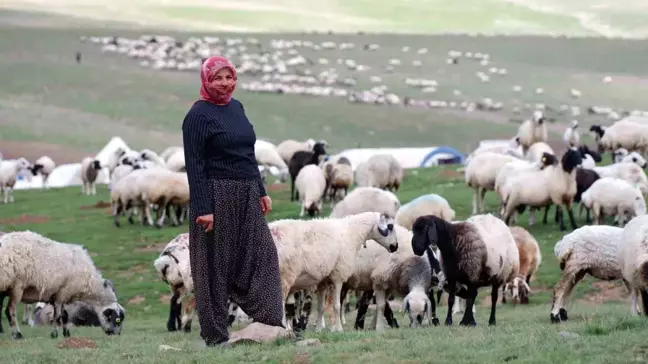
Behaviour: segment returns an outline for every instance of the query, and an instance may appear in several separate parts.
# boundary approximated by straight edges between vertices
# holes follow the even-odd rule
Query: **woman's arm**
[[[210,198],[209,185],[205,169],[205,148],[208,124],[202,115],[192,114],[188,114],[185,118],[182,126],[184,150],[187,174],[190,192],[190,205],[196,216],[208,215],[213,213],[212,199]]]
[[[259,188],[260,193],[260,197],[262,197],[267,196],[267,192],[264,186],[263,181],[263,180],[257,166],[257,181]],[[243,112],[244,114],[245,112],[245,110],[242,103],[240,101],[238,102]]]

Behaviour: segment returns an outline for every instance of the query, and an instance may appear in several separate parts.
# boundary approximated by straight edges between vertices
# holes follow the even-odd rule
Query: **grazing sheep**
[[[642,307],[641,311],[648,317],[648,244],[647,240],[648,232],[648,216],[638,216],[630,221],[621,234],[618,252],[618,263],[621,270],[623,280],[631,293],[631,312],[634,316],[638,314],[638,297],[641,296]]]
[[[484,201],[486,192],[494,190],[497,176],[505,164],[519,160],[512,156],[489,152],[484,152],[475,156],[466,167],[464,172],[466,185],[474,189],[472,214],[477,214],[481,211],[484,211]],[[481,190],[481,200],[477,200]]]
[[[43,187],[48,189],[47,182],[48,178],[56,166],[55,162],[48,156],[42,156],[35,161],[32,168],[32,172],[34,175],[41,174],[43,179]]]
[[[373,187],[357,187],[347,195],[343,200],[336,204],[329,217],[338,218],[370,211],[378,212],[394,219],[401,205],[397,197],[391,192]]]
[[[64,315],[68,315],[68,321],[75,327],[84,326],[96,327],[101,326],[99,318],[91,305],[80,301],[76,301],[69,304],[64,304],[63,307]],[[33,313],[33,319],[30,326],[35,327],[55,324],[54,323],[54,306],[43,302],[39,302],[35,306]]]
[[[318,315],[316,330],[320,332],[323,327],[323,320],[325,297],[325,288],[320,285],[329,281],[334,285],[333,299],[335,323],[332,328],[333,331],[343,331],[340,315],[342,285],[353,273],[355,261],[358,251],[368,240],[373,239],[391,252],[398,250],[398,242],[393,230],[393,219],[376,212],[365,212],[342,218],[330,218],[307,220],[278,220],[270,223],[269,227],[278,250],[284,301],[286,300],[290,292],[318,286]],[[292,322],[286,316],[286,325]]]
[[[548,138],[548,133],[546,124],[546,120],[542,112],[538,110],[534,111],[534,112],[531,120],[527,120],[522,123],[518,129],[517,137],[519,138],[519,143],[523,150],[523,153],[526,154],[528,149],[533,143],[540,142],[547,142]]]
[[[155,226],[159,228],[163,227],[166,214],[167,206],[172,205],[181,208],[187,207],[189,202],[189,186],[186,173],[182,172],[174,172],[164,169],[152,169],[146,178],[138,180],[138,185],[143,212],[142,219],[146,218],[149,225],[153,225],[150,208],[151,204],[158,205],[157,218]],[[173,227],[179,225],[176,214],[171,214],[172,222]]]
[[[610,281],[622,278],[621,268],[618,262],[618,253],[621,242],[621,236],[623,229],[610,226],[583,226],[566,235],[555,244],[554,253],[559,263],[563,275],[554,287],[552,304],[550,316],[551,322],[555,323],[568,320],[566,305],[575,285],[588,274],[600,280]]]
[[[605,177],[597,180],[582,194],[582,204],[593,212],[596,225],[601,225],[601,220],[603,215],[616,215],[619,227],[624,227],[626,217],[629,219],[635,216],[641,216],[646,214],[646,205],[641,191],[626,181],[621,179],[610,177]]]
[[[598,166],[593,169],[601,178],[612,177],[623,179],[638,187],[644,196],[648,194],[648,178],[642,168],[636,164],[631,162],[621,162],[605,166]]]
[[[86,249],[79,245],[60,243],[30,231],[8,233],[0,237],[0,292],[9,292],[9,301],[7,312],[14,339],[22,339],[22,335],[16,321],[16,306],[18,302],[33,303],[48,300],[54,305],[54,325],[51,334],[53,338],[58,337],[58,329],[63,325],[63,336],[70,337],[68,318],[63,315],[63,304],[79,301],[91,304],[99,319],[104,332],[109,335],[120,334],[124,317],[124,310],[119,304],[111,281],[104,279],[96,268]]]
[[[319,165],[320,159],[321,156],[326,155],[324,144],[318,142],[313,147],[313,151],[298,151],[293,154],[289,164],[289,171],[291,179],[291,201],[296,201],[299,197],[299,193],[295,194],[295,180],[300,170],[305,166],[309,164]]]
[[[87,195],[96,195],[96,187],[95,183],[98,176],[99,172],[102,168],[99,160],[95,159],[91,157],[87,157],[82,160],[80,172],[81,172],[81,178],[83,183],[81,193]]]
[[[288,139],[283,141],[277,145],[276,149],[279,154],[286,164],[290,164],[290,162],[294,154],[299,151],[305,151],[307,152],[313,150],[316,143],[314,139],[308,139],[304,142],[300,142],[292,139]]]
[[[577,129],[578,129],[579,124],[577,120],[573,120],[572,123],[571,127],[567,128],[564,133],[563,136],[563,140],[569,149],[570,146],[571,147],[578,147],[580,140],[580,136]]]
[[[343,191],[342,198],[347,197],[349,188],[353,185],[354,179],[354,175],[353,170],[350,164],[342,163],[338,161],[331,169],[329,182],[328,187],[330,191],[329,194],[329,198],[331,202],[336,202],[340,200],[338,191]]]
[[[537,270],[541,262],[542,258],[539,246],[537,240],[525,229],[518,226],[509,228],[517,246],[519,254],[519,274],[510,282],[505,285],[503,291],[503,303],[506,303],[506,294],[510,295],[514,303],[529,304],[529,299],[530,289],[529,285],[531,278]]]
[[[625,148],[629,150],[635,150],[639,151],[645,155],[648,151],[648,125],[631,121],[621,120],[616,122],[612,125],[604,129],[599,125],[592,125],[590,129],[598,138],[597,140],[600,152],[608,151],[612,152],[619,148]]]
[[[491,310],[489,325],[496,325],[496,316],[495,316],[499,287],[513,280],[519,273],[519,253],[514,239],[509,228],[504,222],[490,214],[472,216],[468,220],[452,223],[432,215],[418,217],[414,223],[413,228],[412,247],[415,254],[419,256],[423,255],[427,247],[438,248],[440,252],[442,266],[447,285],[448,297],[448,314],[446,320],[446,325],[452,325],[452,310],[456,295],[467,300],[465,312],[460,325],[477,326],[472,311],[478,292],[478,288],[484,286],[491,286]],[[457,291],[457,284],[467,285],[465,289]]]
[[[321,212],[323,198],[326,186],[326,179],[321,168],[314,164],[310,164],[303,167],[299,172],[295,180],[296,189],[300,197],[301,206],[300,217],[304,216],[304,212],[307,211],[309,216],[314,216]]]
[[[403,170],[399,161],[392,154],[374,154],[365,162],[359,164],[356,169],[355,174],[356,183],[358,187],[376,187],[396,192],[402,182],[403,174]]]
[[[4,193],[3,202],[5,204],[14,202],[13,188],[17,180],[18,174],[22,171],[28,170],[31,166],[29,162],[24,158],[5,160],[0,160],[0,191]]]
[[[447,200],[438,194],[426,194],[418,197],[408,203],[403,205],[399,208],[395,218],[397,224],[407,229],[411,229],[414,222],[419,216],[430,215],[434,215],[450,222],[454,220],[455,216],[455,211],[450,206]]]
[[[573,230],[577,228],[571,207],[573,199],[577,191],[575,178],[577,166],[583,161],[576,149],[568,149],[566,153],[562,156],[560,164],[546,167],[540,171],[530,171],[514,178],[511,182],[511,186],[507,189],[504,201],[506,205],[505,212],[503,216],[507,224],[515,210],[522,205],[533,207],[546,207],[543,221],[546,223],[548,208],[552,203],[556,205],[561,231],[565,230],[562,206],[566,207]]]

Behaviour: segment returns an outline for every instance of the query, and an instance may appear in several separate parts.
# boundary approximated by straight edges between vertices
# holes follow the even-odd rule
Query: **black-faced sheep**
[[[290,160],[289,165],[289,171],[291,178],[291,201],[295,201],[299,198],[298,193],[296,195],[295,186],[295,180],[299,172],[305,165],[312,164],[318,165],[319,163],[320,157],[326,154],[324,144],[320,143],[316,143],[313,147],[313,151],[298,151],[293,154]]]
[[[456,295],[467,300],[465,312],[460,325],[475,326],[476,324],[472,310],[478,293],[478,288],[484,286],[491,286],[491,310],[489,325],[496,325],[496,306],[500,286],[513,280],[519,273],[519,254],[517,246],[508,226],[502,221],[490,214],[473,216],[465,221],[451,223],[432,215],[419,217],[414,223],[413,228],[412,247],[415,254],[421,256],[425,253],[427,247],[438,248],[440,252],[441,263],[446,281],[448,294],[448,314],[446,320],[446,325],[452,325],[452,310]],[[465,285],[467,289],[457,290],[457,284]]]
[[[91,157],[87,157],[82,160],[81,165],[81,177],[83,185],[82,186],[82,194],[91,195],[89,194],[96,195],[96,180],[102,167],[100,161]]]
[[[34,175],[41,174],[43,183],[43,188],[48,188],[47,181],[49,176],[55,168],[56,166],[55,162],[48,156],[42,156],[35,161],[31,170]]]

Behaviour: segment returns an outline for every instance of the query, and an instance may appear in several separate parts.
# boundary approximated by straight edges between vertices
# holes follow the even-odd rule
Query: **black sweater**
[[[209,189],[209,179],[231,179],[238,180],[253,179],[257,181],[262,196],[267,196],[258,168],[255,156],[254,146],[256,138],[253,126],[246,116],[242,104],[233,97],[227,105],[218,105],[202,100],[196,101],[186,115],[182,127],[185,158],[187,174],[190,191],[190,202],[193,216],[200,216],[214,213],[212,193]]]

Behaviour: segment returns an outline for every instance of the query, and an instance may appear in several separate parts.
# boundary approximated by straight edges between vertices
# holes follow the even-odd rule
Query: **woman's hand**
[[[267,215],[271,210],[272,201],[271,200],[269,196],[263,196],[265,197],[261,197],[260,202],[261,206],[261,210],[264,215]]]
[[[196,219],[196,223],[204,227],[205,228],[205,232],[209,232],[212,231],[213,227],[213,214],[207,214],[209,215],[204,215],[200,216]]]

